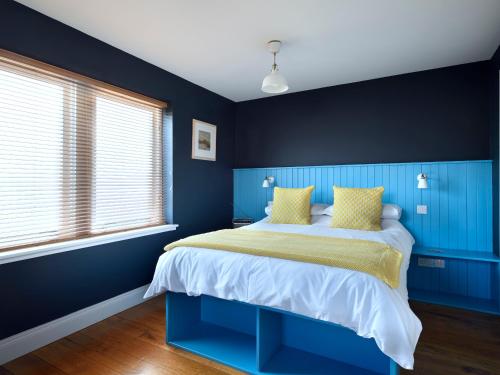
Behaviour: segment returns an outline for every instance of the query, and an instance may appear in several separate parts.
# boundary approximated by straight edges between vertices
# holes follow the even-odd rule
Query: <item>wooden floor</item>
[[[165,327],[165,316],[164,297],[158,297],[103,321],[6,364],[0,367],[0,375],[77,375],[96,374],[100,375],[113,374],[147,375],[162,374],[237,374],[238,372],[219,364],[165,345],[164,341]],[[500,375],[500,318],[494,316],[416,303],[412,307],[422,321],[424,328],[416,353],[415,372],[402,372],[417,375],[453,375],[457,374],[478,375]]]

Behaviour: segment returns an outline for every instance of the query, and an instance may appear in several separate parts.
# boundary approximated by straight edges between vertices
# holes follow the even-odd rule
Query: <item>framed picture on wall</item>
[[[216,132],[217,126],[210,124],[197,120],[193,119],[192,149],[192,159],[196,159],[212,161],[216,161]]]

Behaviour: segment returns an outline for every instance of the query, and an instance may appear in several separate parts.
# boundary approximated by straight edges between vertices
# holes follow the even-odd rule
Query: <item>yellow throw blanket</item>
[[[259,231],[243,229],[227,229],[188,237],[169,244],[165,247],[165,251],[178,247],[191,247],[204,248],[242,253],[260,256],[264,256],[337,267],[363,272],[375,276],[393,288],[398,288],[399,282],[400,267],[403,258],[401,253],[389,245],[374,241],[298,234],[266,231]]]

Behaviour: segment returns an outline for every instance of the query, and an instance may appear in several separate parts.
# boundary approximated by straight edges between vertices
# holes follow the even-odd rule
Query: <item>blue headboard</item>
[[[265,216],[264,209],[268,201],[272,200],[273,188],[262,188],[262,182],[266,176],[275,176],[275,184],[271,186],[290,187],[303,187],[314,184],[313,203],[332,203],[333,198],[332,185],[350,187],[364,187],[385,186],[383,202],[399,204],[403,209],[402,223],[408,228],[415,238],[418,246],[423,246],[492,252],[492,164],[490,160],[480,161],[402,163],[381,164],[267,168],[234,169],[234,217],[248,217],[258,220]],[[428,189],[417,189],[417,176],[420,172],[428,175]],[[416,215],[416,204],[424,204],[428,206],[428,215]]]

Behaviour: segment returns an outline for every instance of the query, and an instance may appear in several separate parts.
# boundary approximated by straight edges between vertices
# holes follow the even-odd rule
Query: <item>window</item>
[[[164,103],[25,58],[0,50],[0,250],[8,250],[58,241],[83,238],[102,234],[163,224],[162,177],[162,112]]]

